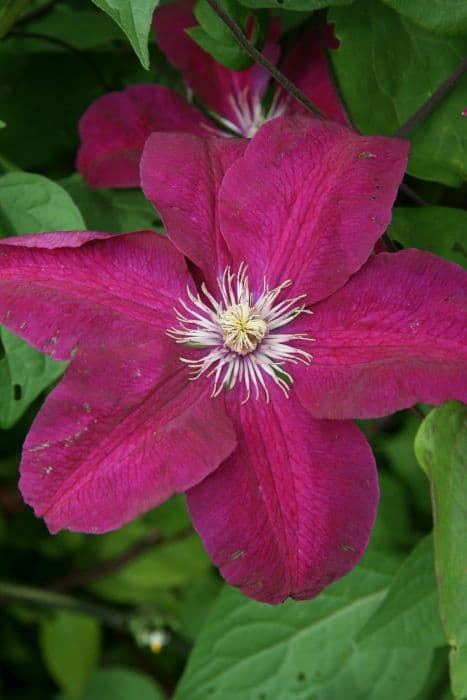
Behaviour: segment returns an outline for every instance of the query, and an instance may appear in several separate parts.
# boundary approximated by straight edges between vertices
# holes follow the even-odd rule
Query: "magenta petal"
[[[206,127],[211,128],[211,124],[200,112],[190,105],[177,93],[163,86],[142,84],[130,87],[123,91],[109,93],[92,103],[80,120],[79,128],[81,143],[77,159],[77,169],[92,187],[139,187],[139,164],[145,141],[153,131],[184,131],[201,135],[208,133]]]
[[[57,232],[0,240],[0,322],[41,350],[59,359],[68,359],[75,347],[113,347],[141,343],[158,336],[174,323],[173,307],[191,282],[184,258],[165,237],[152,232],[140,232],[116,236],[91,232]]]
[[[234,421],[239,442],[237,450],[219,469],[187,494],[190,513],[209,554],[227,581],[255,599],[270,603],[279,603],[289,596],[298,599],[313,598],[326,586],[349,571],[362,556],[374,521],[378,496],[377,478],[374,460],[369,446],[360,430],[350,422],[318,421],[310,417],[293,395],[287,400],[275,391],[272,403],[251,401],[234,409],[237,417]]]
[[[46,522],[52,533],[64,528],[89,532],[103,532],[117,527],[164,501],[175,492],[181,492],[199,482],[230,454],[235,445],[235,434],[220,399],[208,399],[209,387],[203,382],[189,382],[186,369],[172,351],[172,341],[163,338],[127,351],[77,355],[59,386],[50,395],[35,421],[25,443],[21,472],[20,488],[25,499]]]
[[[448,399],[467,400],[467,273],[456,265],[431,254],[415,250],[407,250],[395,254],[381,253],[372,258],[343,288],[327,299],[313,307],[314,315],[296,320],[294,332],[305,331],[316,340],[305,348],[314,354],[310,366],[297,366],[293,368],[294,385],[301,401],[314,416],[328,418],[370,418],[385,415],[412,405],[418,401],[435,404]]]
[[[320,41],[319,28],[314,26],[308,30],[300,41],[296,43],[288,53],[281,67],[282,71],[326,116],[346,126],[347,121],[339,102],[326,60],[323,48]],[[304,109],[296,99],[288,98],[288,110],[290,114]],[[337,42],[332,34],[332,25],[327,25],[328,33],[326,37],[329,48],[335,48]],[[284,91],[280,88],[284,100],[286,96]]]
[[[195,0],[182,0],[161,6],[155,11],[153,24],[156,31],[159,46],[173,64],[181,70],[185,81],[204,104],[216,113],[236,126],[241,134],[247,135],[245,127],[239,115],[245,100],[250,104],[263,98],[270,77],[267,71],[256,64],[246,70],[234,71],[222,66],[210,55],[201,49],[184,31],[199,24],[192,13]],[[272,23],[270,37],[263,51],[269,59],[275,63],[279,56],[279,48],[276,42],[277,36],[277,25]]]
[[[167,233],[174,244],[200,268],[211,285],[215,284],[216,275],[225,268],[226,248],[220,233],[216,200],[224,174],[234,161],[242,155],[247,143],[244,139],[213,137],[204,139],[188,134],[172,134],[156,133],[148,139],[141,163],[141,183],[146,196],[154,205],[162,217]]]
[[[340,287],[368,258],[375,243],[390,222],[391,209],[406,164],[408,144],[401,140],[382,137],[363,137],[335,123],[298,116],[278,118],[263,125],[246,150],[244,157],[232,165],[223,181],[219,196],[222,233],[236,262],[244,261],[248,265],[250,279],[256,289],[262,289],[264,275],[271,287],[290,279],[296,294],[307,294],[308,304],[321,299]]]

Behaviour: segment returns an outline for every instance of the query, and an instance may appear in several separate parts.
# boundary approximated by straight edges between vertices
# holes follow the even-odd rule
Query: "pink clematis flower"
[[[82,116],[79,127],[81,143],[77,158],[77,169],[92,187],[139,187],[139,162],[146,139],[155,131],[188,132],[199,136],[226,135],[232,133],[248,138],[252,137],[262,123],[283,114],[292,114],[304,111],[304,107],[277,85],[270,107],[265,111],[262,104],[270,78],[269,73],[258,64],[242,71],[234,71],[224,67],[195,43],[184,30],[198,24],[193,14],[194,0],[183,0],[157,8],[153,18],[160,47],[172,63],[181,70],[185,83],[208,109],[213,117],[212,121],[176,92],[160,85],[136,85],[119,92],[112,92],[96,100]],[[336,96],[320,42],[318,30],[314,26],[289,53],[281,67],[288,76],[330,118],[345,124],[345,119]],[[278,27],[274,23],[263,53],[272,61],[277,62],[280,51],[277,41]],[[337,42],[329,31],[327,39],[329,47],[336,48]]]
[[[435,403],[451,398],[466,399],[466,274],[457,265],[418,250],[370,256],[374,245],[386,227],[406,162],[407,142],[383,137],[363,137],[337,124],[295,115],[264,124],[251,141],[155,132],[146,143],[141,168],[143,189],[163,218],[169,238],[148,231],[116,236],[93,232],[51,233],[0,240],[0,321],[42,350],[71,363],[61,383],[50,393],[25,442],[20,484],[24,497],[54,532],[62,528],[98,533],[115,528],[179,491],[186,491],[189,512],[211,558],[227,580],[253,598],[270,603],[311,597],[352,568],[364,553],[375,516],[379,491],[374,459],[364,435],[350,419],[382,416],[420,401]]]

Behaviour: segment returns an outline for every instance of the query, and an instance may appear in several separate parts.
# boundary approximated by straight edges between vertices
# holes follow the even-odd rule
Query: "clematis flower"
[[[407,142],[383,137],[362,137],[339,125],[296,115],[263,124],[252,140],[164,133],[153,133],[145,146],[141,169],[143,189],[162,216],[169,238],[147,231],[116,236],[93,232],[58,232],[0,240],[0,321],[41,350],[71,362],[61,383],[51,392],[35,421],[24,446],[20,485],[24,498],[54,533],[61,528],[97,533],[115,528],[179,491],[187,491],[188,510],[210,556],[227,580],[253,598],[270,603],[312,597],[353,567],[364,552],[375,517],[379,490],[374,459],[364,435],[351,419],[381,416],[421,401],[435,403],[451,398],[466,399],[466,274],[455,264],[418,250],[371,256],[372,247],[386,227],[406,162]]]
[[[292,114],[304,111],[304,107],[277,85],[269,108],[265,111],[262,105],[271,75],[261,66],[255,65],[243,71],[233,71],[223,66],[196,44],[184,30],[197,24],[193,12],[194,0],[183,0],[157,8],[153,18],[160,47],[172,63],[181,70],[185,83],[205,106],[214,118],[210,119],[174,91],[161,85],[134,85],[122,91],[109,93],[92,103],[81,119],[79,127],[81,143],[77,158],[77,169],[92,187],[139,187],[139,162],[146,139],[155,131],[188,132],[200,136],[236,134],[248,138],[252,137],[262,123],[283,114]],[[345,124],[345,119],[336,96],[326,63],[317,28],[313,27],[289,53],[281,67],[288,76],[328,117]],[[280,50],[277,42],[278,26],[274,23],[264,49],[265,54],[274,64],[278,61]],[[330,30],[326,36],[329,47],[335,48],[337,43]]]

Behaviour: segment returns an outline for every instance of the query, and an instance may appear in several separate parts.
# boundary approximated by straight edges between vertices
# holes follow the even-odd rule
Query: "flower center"
[[[254,306],[250,307],[247,303],[244,302],[230,307],[219,314],[218,322],[223,335],[225,346],[237,353],[241,355],[246,355],[254,351],[258,345],[267,333],[267,324],[261,317]]]
[[[264,280],[262,293],[254,300],[249,288],[246,265],[242,262],[236,274],[228,266],[218,281],[219,299],[212,296],[204,284],[201,289],[203,298],[187,289],[188,301],[179,300],[184,312],[176,312],[179,327],[166,331],[176,342],[198,348],[200,352],[199,358],[193,359],[181,358],[192,370],[191,379],[196,380],[203,374],[213,378],[213,390],[211,396],[216,396],[224,389],[232,389],[238,384],[243,384],[246,390],[245,401],[250,398],[252,391],[258,399],[261,388],[269,401],[268,380],[273,380],[287,397],[293,380],[283,365],[299,362],[309,364],[313,358],[307,351],[289,344],[294,341],[314,340],[305,334],[288,334],[278,330],[284,327],[302,313],[311,313],[303,303],[304,295],[278,301],[284,290],[292,284],[287,280],[272,290]]]

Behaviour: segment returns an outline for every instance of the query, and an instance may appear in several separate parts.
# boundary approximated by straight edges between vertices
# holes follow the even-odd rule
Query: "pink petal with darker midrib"
[[[435,403],[450,399],[467,400],[467,273],[458,266],[429,253],[416,250],[408,250],[395,253],[381,253],[375,256],[338,291],[329,298],[313,307],[313,316],[303,316],[292,325],[294,332],[306,332],[316,340],[312,344],[313,360],[309,366],[294,368],[295,387],[301,401],[314,416],[325,418],[376,418],[410,406],[416,402]]]
[[[272,287],[290,278],[295,293],[307,295],[307,303],[318,301],[338,289],[368,258],[376,241],[384,231],[391,219],[391,209],[406,165],[408,144],[398,139],[360,136],[338,124],[296,115],[292,117],[281,117],[265,124],[250,142],[243,157],[233,164],[224,177],[219,194],[219,205],[221,229],[235,263],[246,262],[253,288],[261,289],[264,276]]]
[[[208,399],[210,387],[202,382],[188,381],[187,370],[172,352],[171,341],[163,337],[150,343],[108,353],[78,354],[59,385],[47,399],[26,440],[21,467],[20,489],[25,499],[46,522],[52,533],[64,528],[88,532],[103,532],[118,527],[167,499],[174,493],[184,491],[199,482],[230,454],[235,444],[235,435],[221,401]]]
[[[153,232],[138,232],[115,236],[91,232],[57,232],[0,240],[0,322],[42,351],[58,359],[68,359],[76,347],[98,348],[105,346],[111,348],[145,342],[159,336],[174,322],[173,306],[192,282],[183,257],[166,238]]]
[[[81,118],[79,126],[81,142],[77,158],[77,169],[92,187],[136,187],[140,186],[139,171],[139,164],[145,141],[154,131],[185,132],[201,135],[211,133],[213,126],[201,113],[175,92],[162,85],[134,85],[120,92],[108,93],[91,104]]]
[[[248,141],[242,139],[215,137],[202,139],[190,134],[170,134],[156,133],[148,139],[141,163],[141,181],[145,195],[154,205],[160,214],[169,237],[178,249],[192,260],[203,272],[211,288],[217,288],[217,276],[222,273],[228,259],[226,248],[219,229],[218,210],[216,199],[224,174],[234,161],[243,154]]]
[[[287,400],[275,390],[271,404],[255,401],[240,406],[238,396],[228,398],[229,411],[235,425],[239,446],[230,458],[214,473],[187,493],[188,505],[194,523],[212,559],[228,582],[241,588],[244,593],[262,602],[279,603],[289,596],[297,599],[312,598],[333,581],[342,576],[354,566],[363,554],[374,521],[378,497],[377,475],[371,450],[360,430],[349,422],[315,421],[301,406],[293,395]]]

